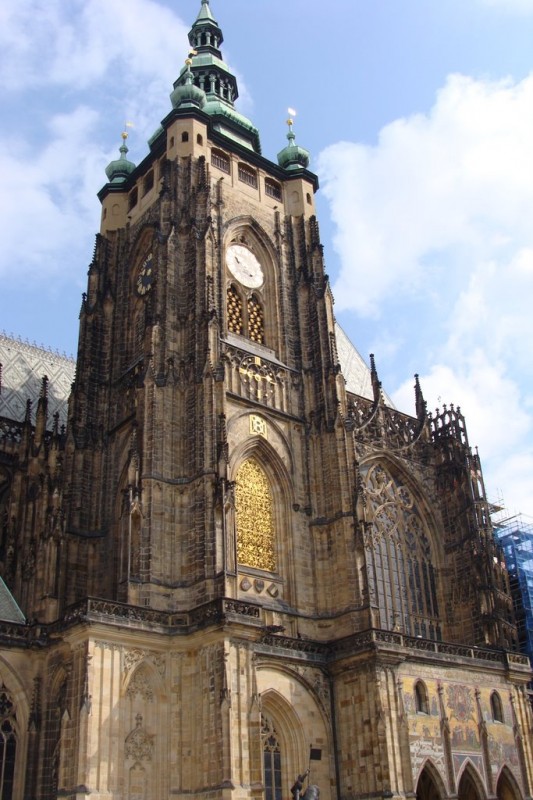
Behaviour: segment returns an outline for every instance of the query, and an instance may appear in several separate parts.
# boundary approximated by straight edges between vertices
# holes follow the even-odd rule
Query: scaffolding
[[[496,537],[503,549],[510,582],[510,586],[513,602],[520,648],[530,659],[533,665],[533,523],[527,522],[522,515],[518,514],[498,520],[493,520],[493,525]],[[492,507],[500,511],[501,507]]]

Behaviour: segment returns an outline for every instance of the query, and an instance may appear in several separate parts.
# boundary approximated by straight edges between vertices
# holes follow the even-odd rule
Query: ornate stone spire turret
[[[415,373],[415,402],[416,414],[418,419],[425,418],[427,414],[427,405],[424,398],[419,379],[419,375]]]
[[[174,90],[171,95],[172,104],[175,109],[182,108],[185,104],[198,106],[213,119],[215,129],[247,148],[260,152],[259,132],[252,123],[235,109],[234,104],[238,96],[237,80],[223,60],[220,46],[223,41],[223,34],[211,11],[209,0],[202,0],[200,12],[188,35],[191,50],[185,66],[174,84]],[[203,105],[197,94],[190,100],[191,84],[205,93],[206,101]]]
[[[373,392],[374,402],[377,403],[381,403],[382,399],[382,385],[380,380],[378,374],[375,363],[375,358],[374,353],[370,354],[371,378]]]
[[[121,155],[119,159],[111,161],[106,168],[106,174],[110,183],[117,184],[125,182],[136,166],[134,163],[127,158],[128,149],[126,142],[129,134],[124,130],[121,135],[122,137],[122,143],[119,149]]]

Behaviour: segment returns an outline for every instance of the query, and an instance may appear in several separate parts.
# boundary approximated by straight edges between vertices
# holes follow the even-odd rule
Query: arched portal
[[[499,777],[496,789],[496,794],[499,800],[521,800],[522,796],[514,778],[508,769],[505,766]]]
[[[485,795],[480,784],[480,780],[473,768],[468,764],[461,777],[458,788],[458,800],[484,800]]]
[[[442,800],[445,793],[444,788],[436,770],[432,765],[426,764],[419,777],[416,789],[416,800]]]

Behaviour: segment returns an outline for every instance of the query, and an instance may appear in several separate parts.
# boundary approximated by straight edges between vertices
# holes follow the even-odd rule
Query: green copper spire
[[[134,171],[136,165],[127,158],[128,149],[126,145],[126,141],[128,137],[128,133],[124,130],[121,135],[122,137],[122,143],[119,149],[121,155],[119,159],[111,161],[106,168],[106,174],[110,183],[117,184],[125,182],[130,174]]]
[[[200,11],[198,15],[197,21],[200,20],[210,20],[215,22],[212,14],[210,8],[209,0],[202,0],[202,3]]]
[[[307,168],[309,163],[309,152],[296,144],[296,138],[293,129],[294,122],[291,116],[287,121],[289,129],[287,136],[289,143],[285,148],[278,153],[278,162],[281,167],[288,171],[294,171]]]
[[[202,0],[201,8],[197,18],[188,35],[190,44],[198,53],[203,52],[211,52],[219,58],[221,58],[220,46],[223,41],[223,37],[222,32],[211,12],[209,0]]]
[[[196,105],[212,118],[214,128],[234,141],[247,148],[260,152],[259,133],[253,124],[235,109],[234,104],[238,96],[237,80],[223,60],[220,46],[223,41],[222,31],[212,13],[209,0],[202,0],[199,13],[188,35],[191,48],[189,58],[175,83],[171,98],[173,108],[180,109]],[[191,83],[191,73],[194,86],[205,94],[206,101],[204,105],[198,101],[200,95],[190,98],[190,89],[182,89]]]

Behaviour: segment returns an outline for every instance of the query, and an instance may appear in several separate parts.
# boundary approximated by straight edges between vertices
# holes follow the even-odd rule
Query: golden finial
[[[134,126],[133,122],[126,121],[124,125],[124,129],[121,135],[124,142],[125,142],[129,135],[127,131],[127,128],[133,128]]]
[[[294,123],[294,119],[293,119],[297,114],[296,110],[293,110],[295,109],[289,107],[287,110],[289,115],[290,115],[286,122],[286,123],[289,127],[291,129]]]

